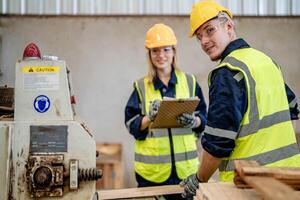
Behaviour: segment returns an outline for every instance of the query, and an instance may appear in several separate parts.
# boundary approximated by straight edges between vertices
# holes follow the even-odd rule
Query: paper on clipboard
[[[177,122],[176,117],[182,114],[183,113],[193,113],[198,105],[200,101],[200,99],[196,97],[197,98],[179,99],[163,99],[160,106],[156,117],[154,121],[150,124],[150,128],[176,128],[181,127]]]

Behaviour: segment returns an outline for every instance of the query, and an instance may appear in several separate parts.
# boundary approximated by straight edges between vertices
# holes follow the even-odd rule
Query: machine
[[[96,145],[92,134],[84,124],[75,120],[75,113],[73,107],[74,100],[71,89],[69,71],[66,66],[65,61],[59,60],[55,57],[49,56],[42,58],[38,49],[34,44],[31,44],[25,49],[23,59],[16,62],[15,79],[14,106],[14,116],[13,120],[1,120],[0,123],[0,197],[1,200],[12,199],[17,200],[40,199],[57,199],[70,200],[78,199],[83,200],[98,199],[98,196],[95,185],[97,180],[102,176],[102,172],[96,168]]]

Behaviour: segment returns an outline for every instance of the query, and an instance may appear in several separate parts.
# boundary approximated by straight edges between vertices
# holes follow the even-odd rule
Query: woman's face
[[[165,46],[163,47],[159,47],[150,49],[150,54],[151,60],[153,64],[156,68],[157,70],[161,70],[166,69],[170,67],[173,61],[174,53],[173,47],[171,46]]]

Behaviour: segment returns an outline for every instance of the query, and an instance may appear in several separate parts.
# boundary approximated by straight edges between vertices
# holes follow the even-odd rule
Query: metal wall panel
[[[82,15],[159,15],[188,15],[190,12],[193,4],[200,0],[0,0],[0,14],[24,14],[59,15],[63,14]],[[300,0],[215,0],[233,11],[234,15],[247,16],[289,16],[300,15]]]
[[[9,1],[7,0],[3,0],[1,1],[6,1],[7,7],[7,13],[12,13],[21,14],[21,3],[22,2],[13,0]]]
[[[162,1],[158,0],[144,0],[144,13],[147,14],[157,14],[162,13],[160,3]]]
[[[272,15],[274,14],[275,2],[274,0],[261,0],[259,1],[258,10],[258,14],[261,15],[266,15],[269,11]]]
[[[61,0],[61,8],[62,6],[61,11],[61,13],[64,14],[73,14],[73,7],[74,1],[72,0]]]
[[[78,14],[89,14],[93,13],[90,11],[92,11],[91,4],[90,0],[78,0]]]
[[[292,15],[300,15],[300,1],[298,0],[292,0],[292,5],[291,3],[292,6],[291,7]]]
[[[245,15],[251,15],[255,16],[258,15],[258,0],[243,0],[245,1],[241,1],[242,5],[242,8],[241,13],[243,13]]]
[[[291,12],[290,6],[291,2],[292,1],[287,0],[277,0],[276,3],[276,15],[286,15],[287,12],[290,16]]]
[[[232,11],[234,15],[242,15],[242,1],[240,0],[229,0],[231,1],[227,1],[227,5],[223,4],[223,5],[227,7]]]
[[[143,14],[144,12],[144,6],[143,1],[131,0],[127,0],[128,11],[127,9],[128,14]]]
[[[44,2],[44,13],[50,14],[54,15],[52,14],[59,14],[59,11],[57,9],[57,1],[55,0],[43,0]],[[29,12],[28,14],[30,14]]]
[[[95,14],[103,13],[103,14],[108,12],[107,5],[107,0],[95,0]]]
[[[25,6],[26,8],[25,7],[26,12],[25,13],[39,14],[43,14],[44,12],[44,1],[38,0],[29,0],[31,1],[27,1]]]

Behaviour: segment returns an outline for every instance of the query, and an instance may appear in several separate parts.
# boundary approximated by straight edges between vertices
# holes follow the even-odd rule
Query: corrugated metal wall
[[[188,15],[193,4],[199,0],[0,0],[1,4],[0,6],[1,14],[19,14],[23,15],[27,14],[50,15],[127,15]],[[300,16],[300,0],[218,0],[216,1],[231,9],[235,15],[246,16]]]

